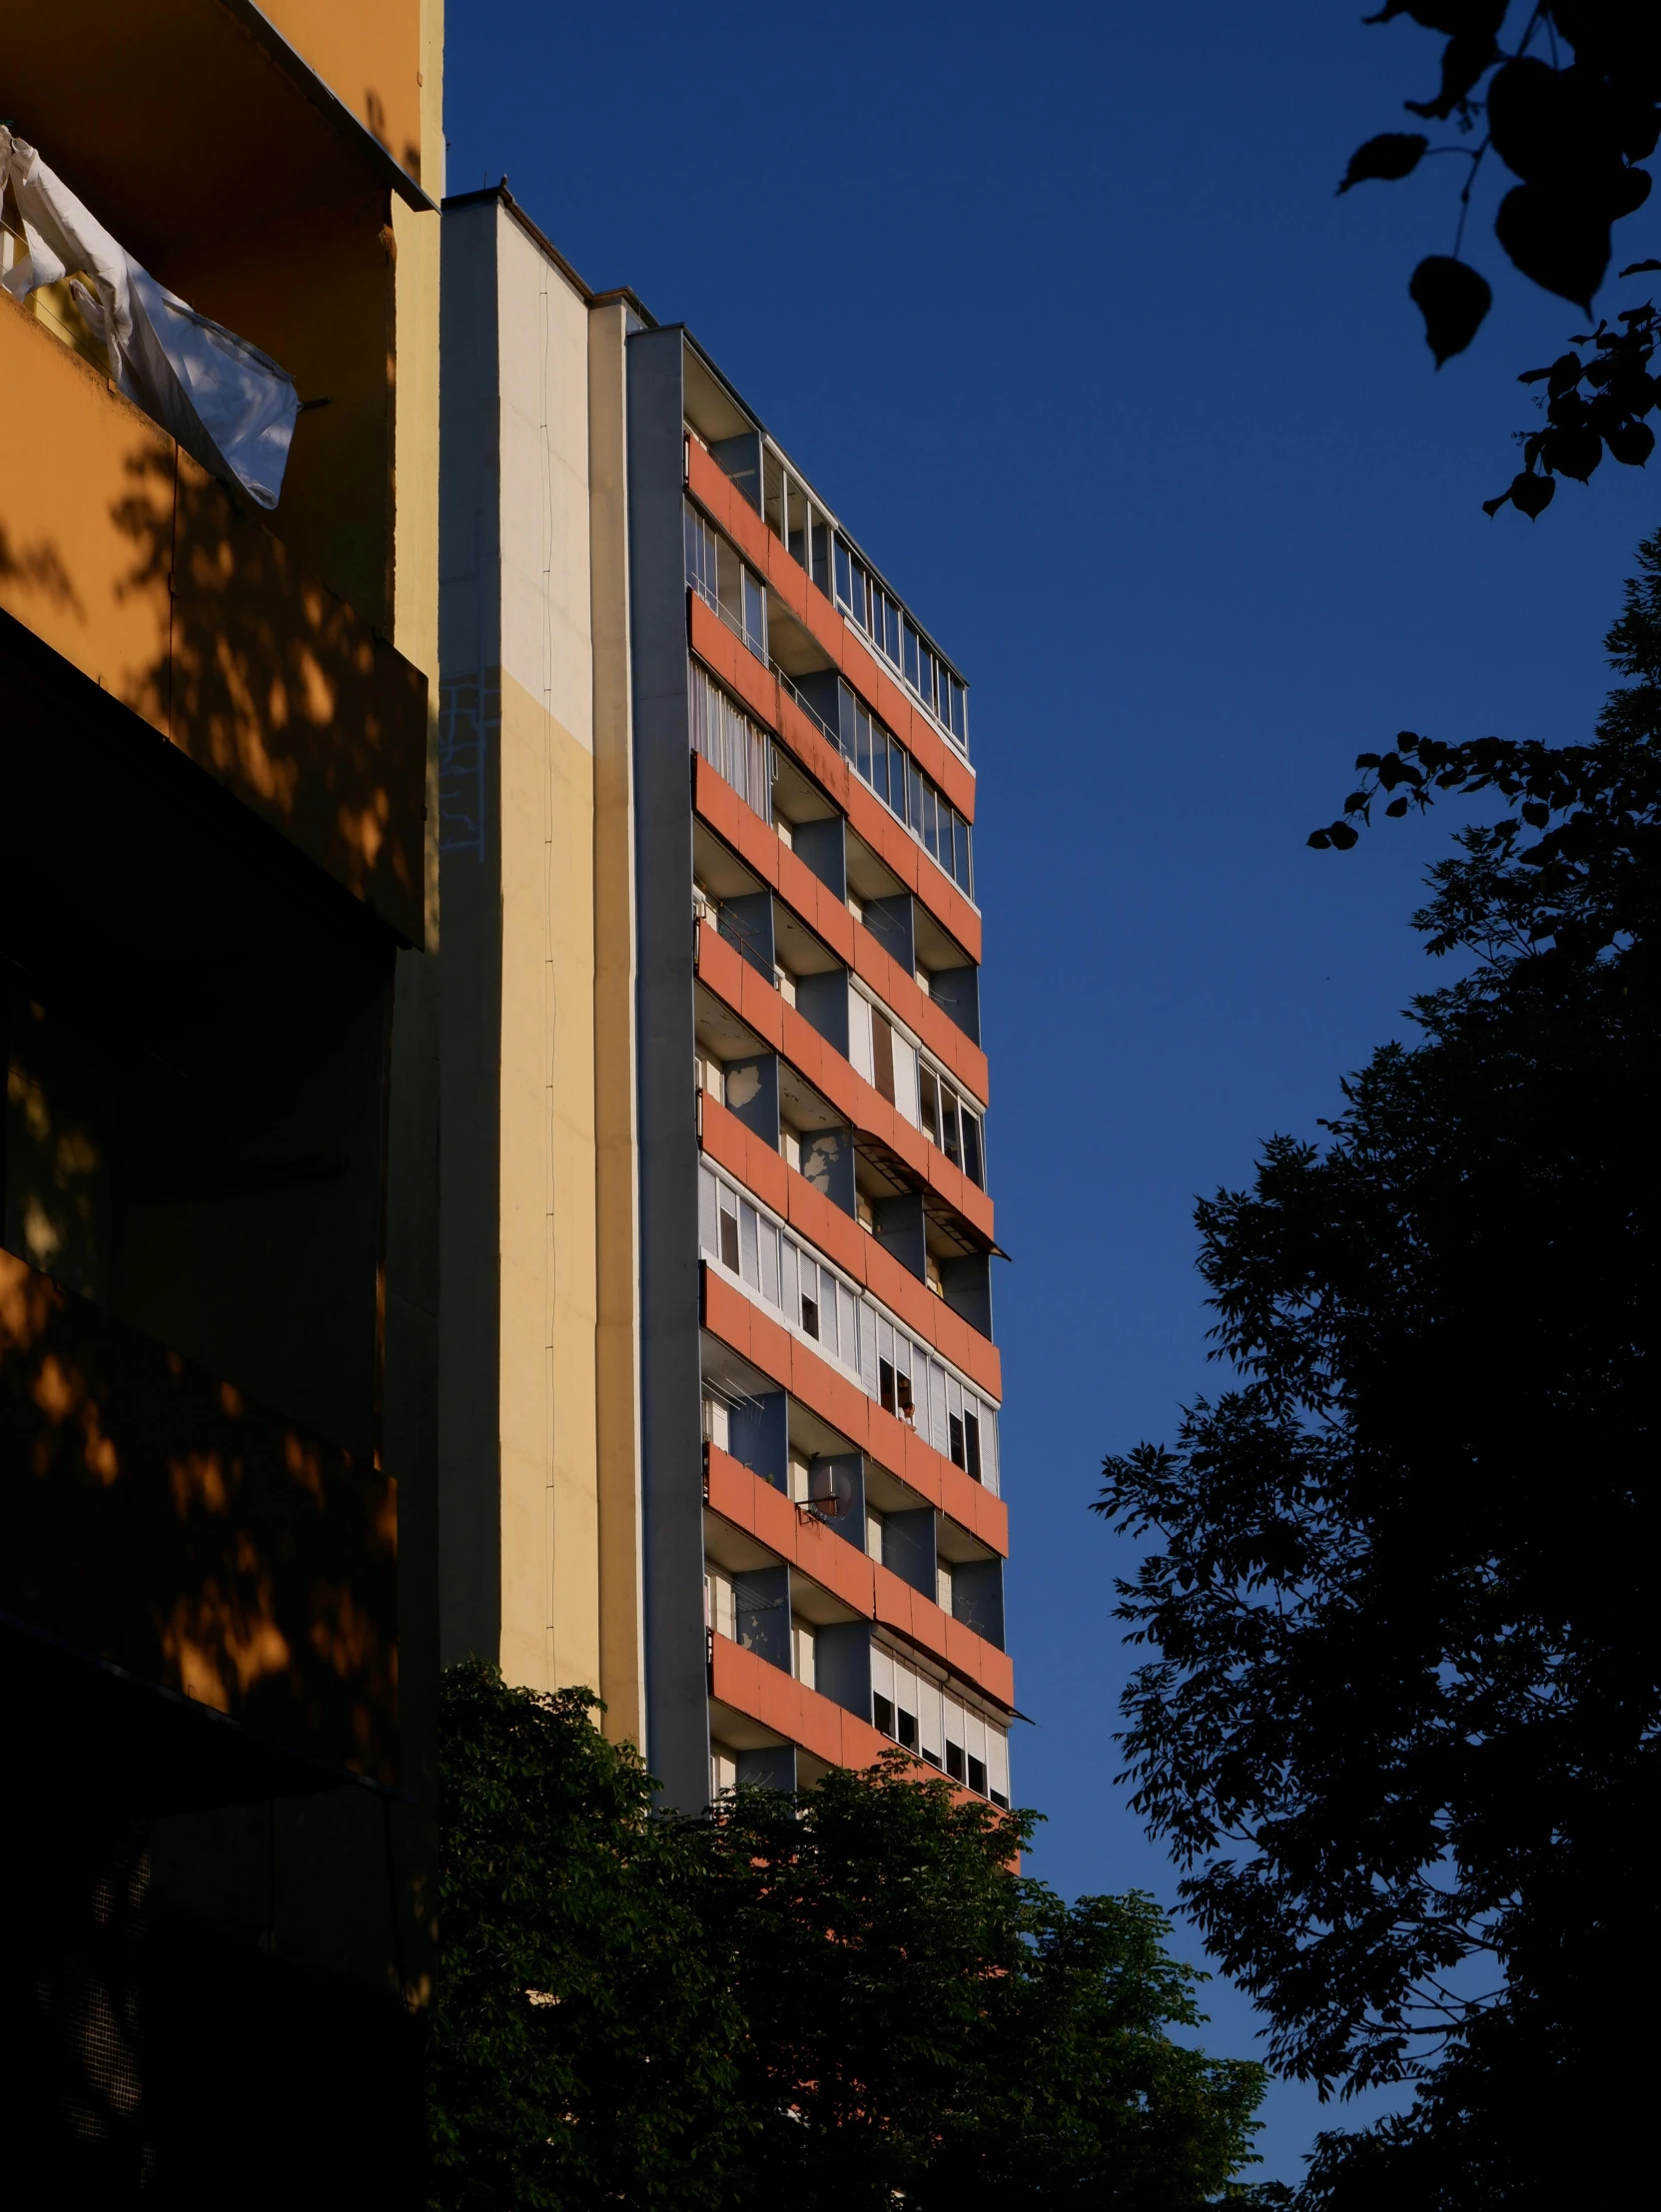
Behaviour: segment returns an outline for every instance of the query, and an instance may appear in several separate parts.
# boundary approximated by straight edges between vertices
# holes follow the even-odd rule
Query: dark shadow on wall
[[[0,1252],[0,1608],[281,1740],[389,1784],[397,1779],[397,1490],[390,1477],[294,1425],[5,1252]]]
[[[235,2204],[243,2212],[280,2208],[414,2207],[421,2201],[420,2025],[396,1998],[300,1967],[258,1943],[243,1942],[167,1907],[155,1891],[147,1827],[107,1805],[68,1797],[12,1815],[0,1833],[0,1877],[11,1905],[11,1929],[0,1951],[0,2120],[10,2201],[60,2212],[165,2204],[173,2212]]]
[[[122,596],[172,595],[166,652],[128,680],[126,702],[413,941],[420,940],[423,879],[426,679],[336,594],[301,572],[286,547],[179,448],[140,448],[127,459],[128,486],[111,515],[136,554]]]

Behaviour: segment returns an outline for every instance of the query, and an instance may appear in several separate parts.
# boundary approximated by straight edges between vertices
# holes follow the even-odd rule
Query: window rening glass
[[[688,688],[691,747],[765,820],[771,821],[774,765],[771,741],[766,733],[738,707],[695,661],[690,664]]]
[[[931,856],[972,900],[974,896],[971,828],[942,791],[926,776],[892,733],[872,715],[849,686],[842,685],[843,728],[851,730],[851,743],[820,725],[882,802],[917,836]]]
[[[968,752],[966,685],[916,629],[897,602],[868,571],[839,535],[836,541],[834,566],[836,598],[961,751]]]
[[[700,1166],[700,1241],[704,1253],[852,1375],[886,1411],[907,1422],[935,1448],[996,1495],[1000,1492],[996,1447],[997,1410],[923,1344],[914,1341],[867,1293],[848,1283],[708,1165]]]
[[[686,582],[763,663],[768,663],[766,588],[758,576],[688,499],[684,501],[683,514]]]

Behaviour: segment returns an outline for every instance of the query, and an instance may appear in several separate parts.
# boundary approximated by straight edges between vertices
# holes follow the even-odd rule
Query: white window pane
[[[778,1305],[780,1296],[779,1269],[779,1233],[770,1222],[762,1219],[759,1230],[759,1276],[762,1295],[772,1305]]]
[[[753,1206],[740,1200],[739,1211],[741,1260],[740,1271],[744,1280],[752,1286],[758,1286],[759,1276],[758,1249],[758,1217]]]
[[[898,1111],[914,1126],[919,1125],[918,1064],[916,1050],[897,1030],[893,1037],[894,1103]]]
[[[851,1065],[866,1082],[874,1084],[871,1004],[863,995],[849,986],[849,1054]]]
[[[717,1185],[715,1175],[706,1167],[701,1167],[699,1175],[699,1228],[701,1249],[715,1255],[719,1250],[716,1218],[717,1208]]]

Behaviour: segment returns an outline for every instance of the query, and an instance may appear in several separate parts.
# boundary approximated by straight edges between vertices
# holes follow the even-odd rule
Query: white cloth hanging
[[[168,292],[93,217],[31,147],[0,125],[0,179],[11,189],[29,252],[0,282],[20,301],[39,286],[69,278],[77,305],[107,352],[118,387],[171,433],[212,473],[232,480],[265,509],[277,506],[300,402],[293,377],[263,353]]]

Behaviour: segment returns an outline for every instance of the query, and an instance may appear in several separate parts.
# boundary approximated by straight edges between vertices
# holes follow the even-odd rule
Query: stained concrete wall
[[[598,433],[603,482],[595,495],[589,298],[494,194],[450,206],[444,220],[438,843],[441,916],[440,1562],[443,1656],[485,1655],[511,1680],[545,1688],[620,1679],[626,1712],[631,1677],[626,1524],[611,1616],[619,1666],[602,1664],[599,1360],[617,1404],[605,1444],[627,1523],[632,1484],[631,1232],[626,1194],[619,1203],[614,1141],[606,1239],[625,1255],[607,1278],[599,1261],[599,1121],[604,1086],[596,1065],[596,853],[613,926],[629,889],[617,883],[618,814],[628,817],[627,776],[619,783],[618,617],[608,614],[608,678],[596,692],[595,604],[609,605],[621,567],[620,338]],[[629,1040],[616,1035],[617,963],[627,961],[627,935],[608,935],[608,1062]],[[602,699],[600,777],[605,830],[596,846],[596,696]],[[598,542],[608,581],[596,596],[592,546]]]

